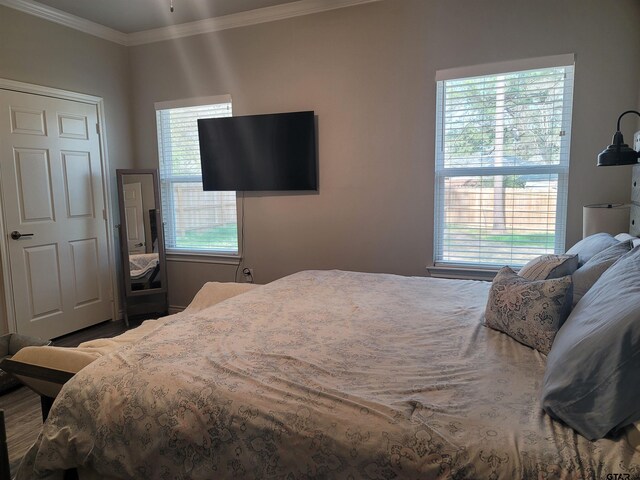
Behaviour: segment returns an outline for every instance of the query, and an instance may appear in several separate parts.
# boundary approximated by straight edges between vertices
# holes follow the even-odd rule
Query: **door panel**
[[[62,287],[60,281],[60,272],[58,266],[58,251],[57,244],[52,245],[44,245],[24,248],[25,269],[28,282],[27,298],[31,308],[30,316],[34,319],[62,313]]]
[[[15,180],[17,186],[18,204],[20,211],[20,224],[32,222],[54,221],[54,212],[52,194],[52,189],[48,151],[44,150],[14,148]]]
[[[100,286],[97,280],[95,273],[99,268],[99,258],[97,246],[97,239],[93,238],[70,242],[71,251],[73,266],[73,277],[75,289],[75,308],[91,302],[100,301]]]
[[[21,134],[42,135],[46,135],[46,130],[45,111],[40,109],[16,108],[10,108],[12,133]]]
[[[95,216],[93,201],[94,195],[91,181],[92,177],[90,156],[88,152],[61,152],[64,172],[65,186],[65,193],[68,217],[90,217]]]
[[[60,138],[69,138],[87,140],[88,138],[87,116],[68,114],[58,114],[58,118],[59,134]]]
[[[141,182],[136,182],[123,185],[126,226],[127,228],[129,253],[145,253],[146,237],[144,227],[142,192]]]
[[[99,139],[94,126],[97,122],[96,105],[29,94],[0,90],[0,182],[13,294],[13,303],[18,333],[54,338],[111,318],[110,269],[108,262],[106,222],[102,213],[105,209]],[[9,233],[13,231],[32,235],[12,239]]]

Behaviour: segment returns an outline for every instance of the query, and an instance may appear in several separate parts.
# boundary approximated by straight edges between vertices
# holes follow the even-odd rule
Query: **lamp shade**
[[[628,232],[629,228],[630,208],[630,204],[592,204],[583,207],[583,238],[593,234],[602,232],[614,235],[624,232]]]
[[[613,143],[598,155],[597,166],[606,166],[629,165],[637,163],[639,155],[637,152],[624,143],[622,132],[617,131],[613,138]]]

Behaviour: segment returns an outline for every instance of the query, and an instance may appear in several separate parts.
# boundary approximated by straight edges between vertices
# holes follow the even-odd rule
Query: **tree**
[[[444,133],[445,167],[465,166],[484,167],[551,165],[559,164],[564,86],[564,72],[561,67],[447,81],[445,93],[445,129]],[[493,229],[505,229],[505,176],[495,175],[493,179]],[[524,187],[526,182],[519,181],[511,184]]]

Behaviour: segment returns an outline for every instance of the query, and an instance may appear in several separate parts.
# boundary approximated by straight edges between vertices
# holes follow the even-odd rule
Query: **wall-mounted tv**
[[[203,187],[205,191],[297,191],[318,190],[315,123],[313,111],[203,119],[198,120],[198,129],[202,169]]]

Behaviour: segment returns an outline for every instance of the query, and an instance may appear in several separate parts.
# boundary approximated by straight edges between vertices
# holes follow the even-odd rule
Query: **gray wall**
[[[572,244],[581,236],[581,206],[587,203],[628,200],[629,167],[596,170],[595,155],[609,142],[618,113],[638,103],[638,81],[640,70],[640,6],[633,0],[617,2],[594,1],[484,2],[459,1],[389,0],[378,3],[299,18],[132,48],[132,62],[136,152],[140,167],[157,165],[153,102],[195,96],[232,93],[234,115],[314,108],[319,118],[320,195],[278,196],[247,195],[245,207],[245,264],[254,268],[256,281],[262,283],[305,268],[336,268],[421,275],[432,261],[435,71],[443,68],[563,53],[577,53],[567,243]],[[204,280],[232,280],[234,266],[170,263],[170,303],[183,306]],[[616,25],[609,32],[602,25]]]
[[[129,48],[8,8],[0,6],[0,77],[13,80],[47,86],[101,97],[104,99],[109,159],[114,180],[116,168],[125,168],[132,165],[133,159],[132,125],[131,121]]]
[[[136,160],[139,167],[157,166],[153,102],[198,96],[231,93],[236,115],[312,109],[318,114],[320,190],[318,195],[247,195],[245,207],[245,264],[254,268],[256,282],[263,283],[304,268],[335,268],[425,276],[425,266],[432,264],[435,72],[439,69],[563,53],[576,53],[576,72],[569,194],[567,244],[572,244],[581,237],[581,206],[587,203],[629,201],[630,167],[595,169],[595,157],[609,142],[619,113],[638,104],[638,82],[640,70],[640,4],[636,1],[541,0],[534,2],[450,0],[387,0],[380,2],[303,17],[131,48],[131,59]],[[169,266],[170,304],[185,305],[205,280],[233,280],[234,266],[172,262]],[[630,139],[636,124],[630,120],[626,133]]]
[[[619,113],[640,103],[638,81],[640,70],[640,6],[636,0],[605,1],[545,0],[534,2],[450,0],[387,0],[383,2],[156,44],[128,48],[0,6],[0,77],[104,97],[112,184],[112,199],[116,202],[115,168],[157,167],[153,102],[206,95],[232,93],[235,115],[313,109],[319,117],[320,191],[318,195],[246,195],[245,264],[254,268],[256,282],[263,283],[305,268],[335,268],[423,275],[432,261],[435,71],[444,68],[563,53],[577,54],[567,244],[573,244],[581,235],[581,206],[588,203],[628,200],[630,167],[595,169],[595,155],[609,142]],[[185,305],[205,280],[233,280],[235,266],[184,262],[170,262],[170,304]],[[630,120],[623,125],[628,140],[638,125]]]
[[[111,169],[111,183],[112,209],[117,219],[117,193],[115,181],[115,169],[129,167],[133,164],[133,148],[130,104],[129,53],[127,48],[5,7],[0,6],[0,78],[47,86],[102,97],[104,101],[109,161]],[[4,320],[0,318],[0,333],[6,328]],[[116,241],[115,233],[112,238]]]

